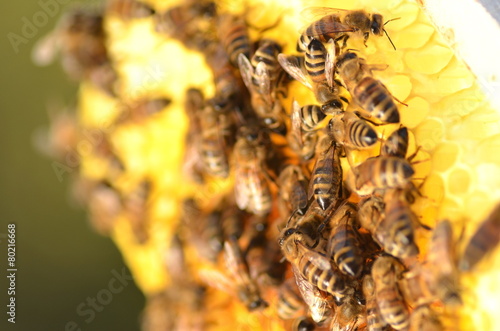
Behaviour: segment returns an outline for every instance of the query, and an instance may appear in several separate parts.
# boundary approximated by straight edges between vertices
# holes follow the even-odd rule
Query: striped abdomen
[[[500,205],[497,205],[493,211],[484,222],[483,221],[470,240],[465,249],[465,251],[460,262],[460,268],[463,270],[471,270],[485,255],[496,247],[500,241]]]
[[[300,114],[302,121],[302,129],[307,132],[314,131],[316,130],[318,126],[326,116],[323,112],[320,106],[316,105],[306,105],[300,108]]]
[[[366,185],[375,188],[373,189],[404,188],[410,181],[414,171],[411,165],[407,160],[396,157],[375,157],[368,159],[360,165],[356,167],[355,173],[357,174],[356,183],[356,188],[359,189]]]
[[[278,78],[278,75],[281,70],[281,66],[278,61],[277,58],[279,54],[282,50],[281,46],[275,42],[270,40],[263,40],[251,59],[251,63],[254,68],[262,61],[265,65],[265,66],[268,71],[271,81],[272,81]]]
[[[408,206],[400,200],[390,199],[386,204],[385,212],[386,216],[381,225],[380,225],[387,234],[386,240],[382,244],[387,252],[399,258],[404,258],[416,255],[420,252],[414,240],[414,231],[413,224],[416,222],[414,218],[416,217]]]
[[[319,155],[316,161],[312,177],[313,183],[312,187],[314,196],[321,209],[326,210],[332,202],[337,196],[341,188],[342,182],[342,170],[339,158],[337,153],[335,147],[331,147],[321,155]]]
[[[408,139],[409,141],[408,133],[408,129],[405,127],[401,127],[401,128],[392,133],[383,143],[381,149],[381,155],[386,156],[393,156],[403,158],[405,158],[407,153],[408,147]]]
[[[360,80],[350,92],[354,99],[362,108],[381,121],[388,123],[398,123],[400,120],[399,112],[391,94],[381,82],[369,76],[367,76]]]
[[[330,249],[330,253],[333,253],[333,257],[335,262],[343,273],[356,277],[359,276],[363,268],[364,259],[361,252],[360,245],[356,231],[350,224],[341,221],[332,231],[329,241]]]
[[[308,46],[307,50],[305,54],[305,66],[306,70],[312,81],[317,83],[326,82],[325,64],[326,60],[326,50],[322,43],[315,39],[313,39]]]
[[[314,38],[323,43],[327,42],[331,39],[335,40],[341,37],[346,33],[342,32],[336,32],[345,30],[345,25],[341,24],[339,15],[328,15],[314,22],[308,26],[306,30],[302,33],[298,41],[297,46],[297,51],[302,52],[306,52],[309,45]]]
[[[350,288],[346,286],[344,279],[341,274],[332,268],[324,270],[315,265],[305,256],[301,256],[298,263],[298,267],[303,276],[313,285],[317,287],[321,290],[329,293],[335,296],[340,301],[346,294]]]
[[[386,286],[381,289],[377,288],[376,292],[376,298],[378,305],[380,313],[384,320],[389,324],[396,330],[407,330],[409,326],[409,314],[401,296],[398,291],[396,283],[391,286]]]
[[[217,132],[211,132],[210,134],[206,134],[202,135],[200,150],[201,158],[204,169],[207,173],[213,176],[225,178],[229,175],[229,165],[227,157],[225,153],[223,145],[221,140]]]
[[[365,297],[366,301],[366,310],[368,331],[382,331],[386,325],[380,314],[375,296],[375,285],[373,279],[371,275],[366,275],[363,280],[363,293]]]
[[[290,278],[281,285],[279,289],[279,295],[276,308],[278,316],[283,319],[290,319],[296,317],[301,310],[305,308],[305,304],[301,296],[295,283],[295,278]]]
[[[238,67],[238,58],[239,54],[244,54],[248,58],[250,58],[251,49],[250,40],[248,34],[247,28],[244,21],[230,17],[228,16],[223,24],[221,24],[219,29],[220,33],[220,38],[229,57],[230,61],[233,66]]]
[[[376,143],[377,139],[377,135],[370,125],[368,125],[365,121],[361,120],[356,120],[347,122],[346,134],[348,137],[348,142],[355,148],[367,148],[371,146]]]

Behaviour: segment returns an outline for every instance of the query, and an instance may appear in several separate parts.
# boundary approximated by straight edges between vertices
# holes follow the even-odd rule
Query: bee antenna
[[[400,19],[402,17],[397,17],[399,18],[394,18],[389,20],[384,23],[384,26],[388,23],[392,21]]]
[[[385,33],[394,49],[395,51],[396,49],[396,48],[389,35],[385,29],[384,28],[384,33]]]

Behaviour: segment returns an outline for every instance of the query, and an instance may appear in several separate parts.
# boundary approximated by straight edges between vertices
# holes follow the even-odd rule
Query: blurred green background
[[[73,321],[83,330],[139,330],[139,315],[144,303],[144,297],[131,281],[121,291],[107,298],[110,280],[117,277],[113,273],[130,275],[118,251],[110,239],[101,237],[93,232],[88,224],[84,211],[71,206],[69,196],[69,178],[59,182],[51,166],[51,160],[38,153],[33,146],[33,134],[37,129],[48,125],[47,104],[49,100],[59,100],[66,104],[76,104],[77,83],[68,81],[58,63],[42,68],[34,66],[31,61],[31,51],[36,42],[54,27],[60,14],[76,2],[65,0],[43,0],[39,1],[2,1],[0,5],[2,38],[0,65],[1,69],[0,88],[0,142],[0,287],[0,330],[66,330],[67,323]],[[16,300],[16,324],[7,323],[7,251],[5,239],[8,223],[16,223],[16,253],[17,257]],[[23,28],[27,21],[39,23],[32,37],[24,39],[17,46],[17,53],[11,42],[14,33],[23,38]],[[41,4],[52,3],[55,15],[51,18],[48,14],[44,23]],[[88,300],[99,296],[107,305],[91,308]],[[98,1],[88,1],[88,5],[95,5]],[[119,283],[113,283],[114,288],[119,288]],[[89,310],[95,311],[94,317]]]

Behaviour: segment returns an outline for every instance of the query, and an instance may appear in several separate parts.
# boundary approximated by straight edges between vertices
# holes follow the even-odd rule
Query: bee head
[[[377,35],[382,35],[383,33],[383,19],[382,15],[378,14],[373,14],[370,29],[372,34]]]

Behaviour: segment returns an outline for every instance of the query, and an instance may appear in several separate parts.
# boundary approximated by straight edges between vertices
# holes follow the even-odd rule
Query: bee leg
[[[367,41],[369,37],[369,32],[365,32],[364,35],[364,42],[363,42],[365,47],[369,47],[367,45]]]

